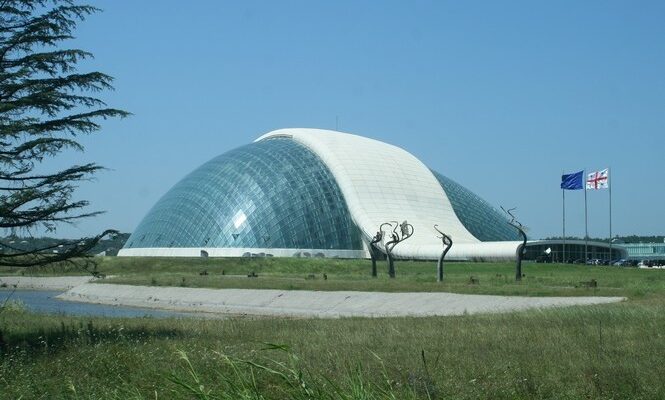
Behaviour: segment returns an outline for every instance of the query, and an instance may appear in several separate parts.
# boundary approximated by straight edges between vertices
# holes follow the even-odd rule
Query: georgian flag
[[[609,171],[606,167],[606,169],[599,171],[594,172],[587,174],[586,187],[587,190],[605,189],[609,188]]]

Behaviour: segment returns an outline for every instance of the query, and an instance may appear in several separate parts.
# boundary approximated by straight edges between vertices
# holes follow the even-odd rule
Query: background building
[[[605,260],[609,261],[614,260],[626,259],[628,256],[626,249],[617,244],[613,244],[610,256],[610,250],[609,243],[593,240],[586,241],[577,239],[567,239],[565,243],[560,239],[554,240],[544,240],[530,241],[527,246],[527,250],[525,255],[525,259],[545,262],[570,263],[584,263],[588,260]]]
[[[642,261],[649,261],[656,262],[659,264],[665,263],[665,243],[624,243],[618,245],[627,251],[627,260]]]

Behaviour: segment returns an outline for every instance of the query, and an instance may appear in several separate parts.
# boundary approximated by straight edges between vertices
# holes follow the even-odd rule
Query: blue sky
[[[611,167],[614,234],[663,234],[665,187],[663,183],[665,139],[665,2],[595,1],[532,2],[358,1],[196,1],[188,4],[173,2],[92,1],[104,11],[81,24],[71,45],[93,52],[97,58],[82,65],[82,70],[100,70],[115,77],[115,92],[102,94],[109,104],[135,113],[130,119],[106,121],[101,132],[85,139],[86,153],[62,155],[53,166],[95,161],[109,168],[77,191],[77,196],[91,201],[92,209],[107,210],[105,215],[60,228],[58,235],[69,237],[93,234],[109,227],[131,232],[152,205],[178,180],[208,159],[251,141],[269,130],[288,127],[334,128],[338,117],[341,130],[374,138],[406,148],[432,168],[463,184],[493,205],[514,207],[534,238],[561,234],[560,172]],[[608,235],[607,191],[589,193],[589,235]],[[583,192],[567,192],[567,233],[583,236]]]

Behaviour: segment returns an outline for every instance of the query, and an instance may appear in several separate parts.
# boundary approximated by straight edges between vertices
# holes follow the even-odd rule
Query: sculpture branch
[[[412,236],[414,232],[414,227],[405,220],[400,224],[396,221],[391,221],[390,226],[391,224],[392,229],[391,240],[385,244],[386,253],[388,261],[388,272],[390,278],[395,278],[394,257],[392,252],[395,246],[405,240]],[[398,234],[397,228],[400,227],[400,231]]]
[[[521,281],[522,275],[522,271],[521,266],[522,260],[526,252],[526,247],[527,237],[525,231],[526,228],[517,220],[516,216],[512,212],[517,208],[506,209],[501,206],[501,209],[511,217],[510,221],[507,223],[516,229],[517,229],[522,237],[522,244],[518,246],[516,257],[517,257],[516,266],[516,281]]]
[[[446,255],[452,246],[453,244],[452,238],[438,229],[438,225],[434,224],[434,229],[442,236],[438,236],[438,238],[442,239],[443,246],[444,248],[438,260],[437,267],[437,282],[442,282],[444,277],[443,261]]]
[[[372,266],[371,277],[377,277],[377,269],[376,264],[377,256],[379,251],[376,244],[382,241],[383,237],[383,228],[386,223],[382,224],[370,243],[369,247]]]

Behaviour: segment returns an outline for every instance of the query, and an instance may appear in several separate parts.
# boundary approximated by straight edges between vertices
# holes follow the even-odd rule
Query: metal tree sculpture
[[[376,268],[377,255],[379,251],[375,245],[383,240],[383,226],[386,225],[391,226],[391,223],[382,223],[380,227],[376,234],[370,243],[370,254],[372,263],[372,267],[371,276],[373,277],[377,277],[377,266]]]
[[[438,238],[442,239],[443,246],[444,248],[438,260],[437,267],[437,282],[442,282],[444,277],[443,262],[446,255],[452,246],[453,244],[452,238],[438,229],[438,225],[434,224],[434,228],[441,236]]]
[[[527,237],[525,231],[526,228],[520,223],[512,213],[516,208],[512,208],[507,210],[505,208],[501,207],[502,210],[508,214],[511,218],[508,224],[514,227],[519,232],[523,239],[523,243],[519,246],[517,250],[516,273],[516,281],[521,281],[522,276],[522,272],[521,265],[523,257],[526,252],[526,247]]]
[[[388,272],[390,278],[395,278],[394,258],[392,252],[395,246],[405,240],[412,236],[414,232],[414,227],[405,220],[400,224],[397,223],[397,221],[391,221],[390,225],[393,227],[391,236],[391,240],[385,244],[386,253],[388,261]],[[400,233],[396,232],[398,227],[400,228]],[[392,224],[393,222],[394,226]]]

